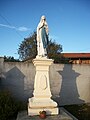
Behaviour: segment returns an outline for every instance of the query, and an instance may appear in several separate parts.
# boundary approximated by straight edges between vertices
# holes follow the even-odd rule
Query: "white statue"
[[[38,55],[36,56],[42,57],[47,56],[47,52],[48,38],[48,24],[47,24],[45,16],[42,16],[40,21],[37,27],[37,47]]]

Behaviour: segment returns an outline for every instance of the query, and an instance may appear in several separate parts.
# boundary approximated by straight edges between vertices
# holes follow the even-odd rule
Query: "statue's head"
[[[46,17],[43,15],[41,18],[41,20],[46,20]]]

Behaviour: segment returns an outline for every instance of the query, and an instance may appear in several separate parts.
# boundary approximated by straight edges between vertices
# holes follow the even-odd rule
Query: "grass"
[[[24,103],[20,101],[15,100],[15,97],[14,99],[9,91],[0,91],[0,120],[15,120],[16,117],[18,112],[23,110],[26,109],[27,105]]]
[[[27,103],[24,103],[20,101],[15,100],[12,96],[9,91],[0,91],[0,120],[15,120],[16,117],[18,112],[21,111],[26,110],[27,108]],[[79,120],[90,120],[90,104],[84,104],[80,105],[68,105],[62,106],[73,115]]]
[[[65,105],[64,108],[77,118],[79,120],[90,120],[90,104],[83,104],[81,105]]]

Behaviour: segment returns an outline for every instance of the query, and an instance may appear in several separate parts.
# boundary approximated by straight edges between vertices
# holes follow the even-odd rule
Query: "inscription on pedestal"
[[[40,82],[39,87],[43,90],[45,90],[48,86],[47,81],[47,77],[44,75],[43,74],[40,78]]]

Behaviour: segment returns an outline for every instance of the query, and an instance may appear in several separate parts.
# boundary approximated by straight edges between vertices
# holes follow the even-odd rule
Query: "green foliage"
[[[19,110],[20,111],[24,109],[26,109],[26,105],[25,105],[21,102],[16,101],[11,95],[10,92],[6,91],[0,91],[0,120],[12,120],[12,118],[16,116]]]
[[[20,60],[18,59],[13,58],[15,57],[9,56],[4,56],[4,61],[7,62],[20,62]]]
[[[17,110],[16,105],[16,104],[12,98],[9,92],[1,91],[0,92],[0,120],[9,120],[9,118],[13,116]]]
[[[63,107],[66,109],[79,120],[90,120],[90,104],[84,104],[80,105],[67,105]]]
[[[24,42],[23,40],[19,47],[18,51],[19,57],[22,61],[23,60],[30,58],[34,58],[36,55],[37,50],[36,49],[36,32],[35,32],[28,38],[24,38]]]
[[[63,53],[60,53],[63,51],[62,47],[63,46],[54,42],[56,41],[52,42],[52,40],[49,41],[48,50],[48,57],[52,59],[54,59],[54,63],[59,63],[66,64],[70,64],[69,60],[70,61],[68,58],[63,57]]]
[[[62,45],[58,44],[54,41],[51,39],[48,44],[48,54],[54,54],[52,55],[59,54],[62,52]]]

